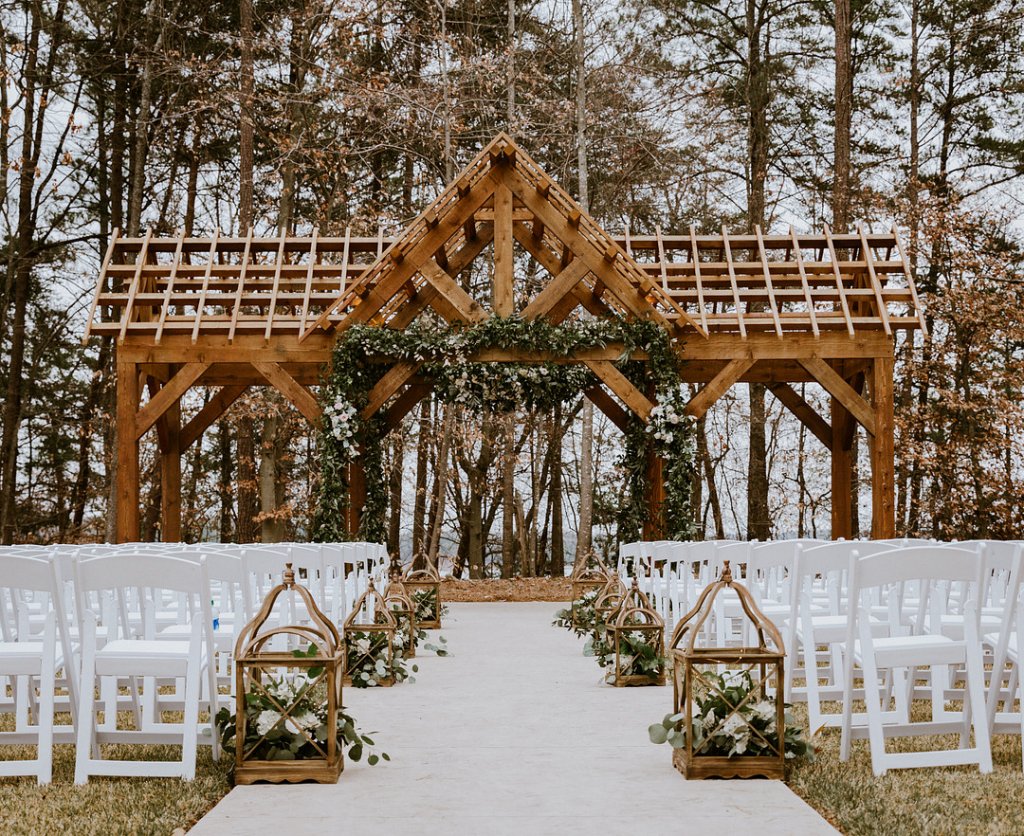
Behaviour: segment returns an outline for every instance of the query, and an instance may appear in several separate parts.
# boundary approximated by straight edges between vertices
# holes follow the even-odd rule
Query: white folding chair
[[[81,629],[81,672],[75,783],[86,783],[90,775],[135,775],[153,777],[180,777],[188,781],[195,777],[197,747],[200,740],[212,747],[214,758],[219,759],[219,739],[213,726],[218,700],[216,672],[213,662],[213,648],[211,596],[205,558],[195,561],[153,553],[128,551],[75,561],[76,594],[83,603],[91,592],[107,591],[116,597],[118,606],[118,628],[100,648],[96,639],[97,615],[83,604],[79,608],[83,622]],[[187,596],[192,628],[186,641],[158,639],[154,609],[165,591]],[[127,681],[134,703],[135,729],[118,729],[115,708],[104,702],[104,724],[98,724],[95,688],[96,680]],[[143,744],[158,743],[182,745],[180,761],[109,760],[102,758],[102,743]],[[168,681],[184,681],[183,722],[164,722],[157,688]],[[126,598],[132,589],[142,608],[139,634],[127,614]],[[209,714],[211,727],[200,729],[199,716],[204,671],[207,675],[205,708]],[[142,679],[141,706],[137,687]]]
[[[37,747],[35,759],[0,760],[0,777],[34,775],[39,784],[49,784],[52,778],[56,671],[61,662],[57,653],[57,610],[53,605],[47,607],[41,635],[32,635],[28,624],[27,613],[23,612],[16,627],[12,628],[0,643],[0,676],[8,680],[12,688],[15,730],[0,733],[0,745],[18,745],[33,744]],[[12,603],[22,593],[45,593],[52,601],[60,596],[61,584],[56,574],[56,565],[42,556],[36,557],[8,552],[0,554],[0,587]]]
[[[978,598],[982,588],[983,558],[977,551],[932,546],[903,549],[859,558],[855,551],[849,564],[850,616],[845,649],[846,663],[840,760],[849,760],[853,737],[868,737],[875,776],[885,775],[887,769],[976,764],[982,773],[992,772],[990,739],[985,707],[983,654],[978,628]],[[893,690],[912,694],[918,667],[963,665],[967,684],[962,719],[913,722],[909,709],[903,716],[886,716],[879,680],[881,670],[893,673]],[[919,581],[919,612],[910,635],[873,636],[870,607],[872,591],[893,592],[903,583]],[[962,582],[967,586],[963,638],[957,639],[941,633],[941,584]],[[919,735],[938,735],[959,732],[960,748],[902,752],[887,752],[885,738]],[[865,726],[853,725],[854,666],[862,671],[867,722]],[[974,746],[967,745],[973,728]]]

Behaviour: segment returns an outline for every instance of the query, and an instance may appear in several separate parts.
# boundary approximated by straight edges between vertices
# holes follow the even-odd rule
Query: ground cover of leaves
[[[546,577],[522,578],[483,580],[457,580],[453,578],[446,578],[442,581],[441,596],[443,602],[522,602],[537,601],[568,602],[572,594],[570,578]]]

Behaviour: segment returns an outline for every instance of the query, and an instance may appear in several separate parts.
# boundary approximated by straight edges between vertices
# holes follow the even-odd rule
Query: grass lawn
[[[998,735],[993,738],[994,773],[981,776],[976,768],[963,766],[890,771],[879,779],[872,774],[868,740],[854,740],[852,757],[846,764],[839,762],[839,729],[822,731],[817,737],[817,755],[815,763],[798,765],[789,770],[787,784],[841,831],[851,834],[1016,834],[1024,832],[1024,775],[1021,768],[1021,738],[1016,735]],[[956,747],[955,736],[940,738],[906,738],[886,742],[890,752],[931,748],[939,739],[942,746]],[[806,720],[802,705],[793,707],[802,720]]]
[[[223,754],[219,764],[213,762],[209,747],[199,746],[196,779],[190,783],[177,779],[92,777],[86,786],[74,786],[75,748],[71,745],[55,745],[53,782],[47,786],[38,786],[34,777],[0,778],[0,835],[74,833],[78,836],[90,834],[157,834],[167,836],[177,829],[190,827],[230,789],[227,771],[229,762]],[[105,758],[167,760],[180,757],[180,746],[119,746],[103,746]],[[34,757],[35,747],[3,746],[0,750],[0,758],[7,760],[25,756]],[[4,731],[14,728],[8,715],[0,720]],[[68,719],[58,715],[58,723]]]

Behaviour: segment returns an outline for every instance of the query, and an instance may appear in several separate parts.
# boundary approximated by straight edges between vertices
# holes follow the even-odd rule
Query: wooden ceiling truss
[[[700,234],[692,227],[681,234],[609,235],[515,143],[502,133],[418,216],[396,237],[374,234],[286,236],[159,236],[112,237],[92,299],[85,338],[99,335],[116,341],[118,380],[118,536],[122,541],[139,537],[138,439],[155,428],[161,457],[164,539],[180,538],[180,457],[248,388],[272,386],[315,425],[321,416],[314,392],[338,335],[359,322],[403,330],[429,310],[448,323],[476,323],[492,315],[544,318],[555,324],[580,316],[619,316],[656,322],[673,338],[681,359],[681,381],[697,387],[686,411],[698,418],[738,383],[762,383],[832,454],[834,536],[850,536],[851,445],[856,427],[864,427],[871,451],[874,537],[893,535],[893,348],[895,331],[926,327],[912,276],[896,230],[771,234],[761,232]],[[624,428],[629,411],[646,418],[655,404],[617,369],[621,345],[555,361],[584,363],[601,383],[585,394],[616,425]],[[395,363],[372,391],[366,416],[382,411],[386,425],[394,428],[431,388],[416,364]],[[214,389],[198,414],[182,426],[179,398],[195,385]],[[497,362],[542,362],[554,359],[537,352],[487,350],[476,359]],[[794,386],[804,383],[820,384],[830,400],[830,415],[820,415]],[[470,282],[467,270],[490,246],[494,260],[484,292]],[[354,505],[358,508],[359,474],[354,474]]]

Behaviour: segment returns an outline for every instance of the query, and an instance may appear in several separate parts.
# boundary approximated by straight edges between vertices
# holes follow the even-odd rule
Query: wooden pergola
[[[803,234],[701,234],[609,235],[510,138],[502,133],[397,237],[375,236],[257,236],[168,237],[112,238],[99,275],[84,339],[101,334],[116,339],[118,459],[118,540],[139,538],[139,439],[155,429],[162,463],[162,539],[180,539],[181,456],[249,387],[273,386],[315,425],[321,415],[311,388],[319,383],[338,334],[357,322],[403,329],[429,309],[448,322],[475,323],[493,314],[562,322],[580,313],[652,320],[668,331],[680,353],[683,382],[702,384],[686,409],[699,418],[736,382],[762,382],[832,454],[832,536],[850,536],[851,446],[857,424],[865,428],[871,448],[873,537],[894,536],[893,359],[895,330],[924,327],[924,317],[897,233]],[[617,426],[625,427],[628,410],[646,419],[655,403],[615,368],[623,347],[613,345],[558,361],[586,364],[601,383],[585,393]],[[366,415],[381,412],[393,428],[431,389],[417,364],[396,363],[372,391]],[[472,295],[460,278],[487,247],[494,249],[487,291]],[[196,385],[217,389],[200,412],[183,425],[179,399]],[[830,416],[819,415],[791,384],[818,382],[831,397]],[[478,361],[541,362],[556,359],[539,353],[496,349],[479,353]],[[532,293],[517,266],[532,258],[547,277]],[[361,473],[357,465],[351,474],[352,508],[360,508]],[[652,484],[660,486],[660,462],[651,458]],[[654,507],[661,503],[660,487],[647,499]]]

